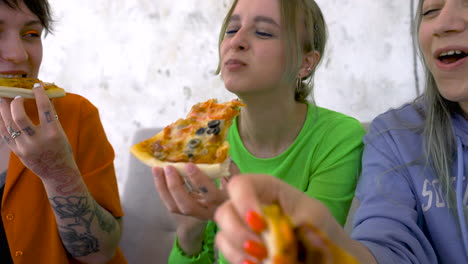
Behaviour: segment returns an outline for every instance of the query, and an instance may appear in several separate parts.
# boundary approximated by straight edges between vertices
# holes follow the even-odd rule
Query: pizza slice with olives
[[[17,96],[21,96],[25,98],[34,98],[34,95],[32,89],[35,83],[40,83],[45,87],[45,91],[49,98],[62,97],[66,95],[65,89],[59,87],[53,83],[42,82],[42,81],[36,78],[0,78],[0,97],[13,98]]]
[[[173,123],[167,126],[160,132],[152,137],[137,144],[131,147],[131,153],[142,162],[151,167],[171,165],[177,168],[182,175],[185,175],[183,168],[186,163],[190,162],[194,163],[209,177],[213,179],[229,176],[229,166],[230,160],[228,156],[229,144],[226,140],[228,131],[235,116],[239,114],[240,108],[243,104],[238,100],[222,103],[218,103],[216,99],[211,99],[205,102],[199,103],[193,106],[185,119],[180,119]]]

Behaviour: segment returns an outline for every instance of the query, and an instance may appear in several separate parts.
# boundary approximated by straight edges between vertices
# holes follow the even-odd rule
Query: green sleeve
[[[354,194],[361,167],[361,160],[363,147],[362,138],[365,134],[365,130],[357,120],[350,118],[331,125],[328,136],[324,138],[320,145],[319,154],[316,160],[315,169],[312,173],[309,183],[305,192],[310,196],[323,202],[329,209],[334,217],[341,225],[345,224],[346,219]]]
[[[187,256],[182,250],[178,244],[178,238],[176,237],[174,244],[169,257],[168,264],[204,264],[214,263],[215,256],[214,251],[214,241],[216,229],[216,225],[214,222],[210,221],[207,225],[205,230],[204,239],[203,243],[202,250],[198,255],[192,256]]]

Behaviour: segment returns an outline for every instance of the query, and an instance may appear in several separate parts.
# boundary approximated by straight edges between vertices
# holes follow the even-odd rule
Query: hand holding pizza
[[[19,96],[14,99],[0,98],[0,134],[2,139],[7,143],[9,147],[21,160],[25,165],[43,180],[52,180],[57,181],[62,176],[79,173],[76,166],[68,140],[61,126],[52,103],[45,91],[43,86],[38,84],[32,91],[35,97],[38,111],[39,120],[39,124],[35,125],[28,116],[25,111],[24,104],[24,97]]]
[[[154,166],[153,171],[155,186],[166,207],[170,212],[181,215],[194,217],[203,220],[212,220],[217,207],[227,199],[227,195],[226,191],[217,187],[215,183],[208,177],[193,163],[189,163],[184,166],[187,177],[180,176],[179,171],[172,166],[167,166],[163,168]]]
[[[164,204],[169,211],[175,214],[177,229],[177,233],[179,244],[186,254],[194,254],[200,251],[204,232],[207,221],[213,219],[215,210],[228,198],[226,191],[223,187],[227,182],[227,178],[221,178],[221,188],[218,188],[213,180],[206,175],[193,163],[189,163],[184,166],[186,178],[180,175],[177,169],[171,166],[162,167],[154,167],[152,170],[154,177],[155,186]],[[232,162],[229,170],[232,176],[240,172],[233,162]]]
[[[326,207],[318,201],[312,199],[300,191],[276,178],[266,175],[255,175],[240,175],[231,180],[227,187],[230,199],[217,209],[215,216],[215,220],[220,229],[216,237],[216,244],[230,263],[271,263],[275,264],[290,263],[294,264],[305,263],[329,264],[342,263],[358,263],[354,258],[342,249],[348,250],[353,247],[353,241],[335,220]]]

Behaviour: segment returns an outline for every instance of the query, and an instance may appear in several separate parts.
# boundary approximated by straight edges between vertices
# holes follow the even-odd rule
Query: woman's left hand
[[[59,121],[52,103],[41,84],[33,89],[37,106],[40,124],[34,125],[24,110],[24,97],[18,97],[14,99],[0,98],[0,133],[2,138],[23,163],[27,167],[43,180],[53,180],[57,182],[66,182],[70,180],[70,176],[77,176],[72,174],[79,174],[70,145]]]
[[[158,192],[166,207],[173,213],[181,215],[194,217],[203,220],[212,220],[216,209],[221,204],[228,198],[226,191],[217,187],[215,183],[206,176],[195,164],[190,163],[186,165],[185,170],[187,175],[186,179],[178,173],[177,169],[171,166],[163,168],[153,168],[153,173],[155,177],[155,185]]]

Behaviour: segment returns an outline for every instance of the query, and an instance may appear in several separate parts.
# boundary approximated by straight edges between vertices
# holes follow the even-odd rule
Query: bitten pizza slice
[[[311,263],[318,264],[339,264],[343,263],[352,264],[358,264],[357,260],[349,254],[329,240],[322,232],[310,224],[303,224],[298,226],[294,226],[288,216],[284,213],[279,205],[275,203],[263,208],[263,212],[266,224],[265,229],[261,232],[262,238],[265,242],[267,248],[268,254],[267,258],[260,263],[265,264],[307,264]]]
[[[34,95],[32,89],[35,83],[40,83],[45,87],[45,91],[49,98],[63,97],[67,94],[64,89],[59,87],[53,83],[42,82],[42,81],[36,78],[0,78],[0,97],[13,98],[17,96],[21,96],[25,98],[34,98]]]
[[[230,160],[228,156],[229,144],[226,140],[228,131],[233,121],[234,117],[239,114],[240,107],[245,105],[238,100],[222,103],[218,103],[216,99],[211,99],[205,102],[199,103],[193,106],[185,119],[180,119],[164,128],[165,129],[152,137],[137,144],[131,147],[131,153],[142,162],[151,167],[171,165],[177,168],[182,175],[185,175],[183,168],[186,163],[191,162],[195,163],[207,176],[213,179],[229,176],[229,166]]]

